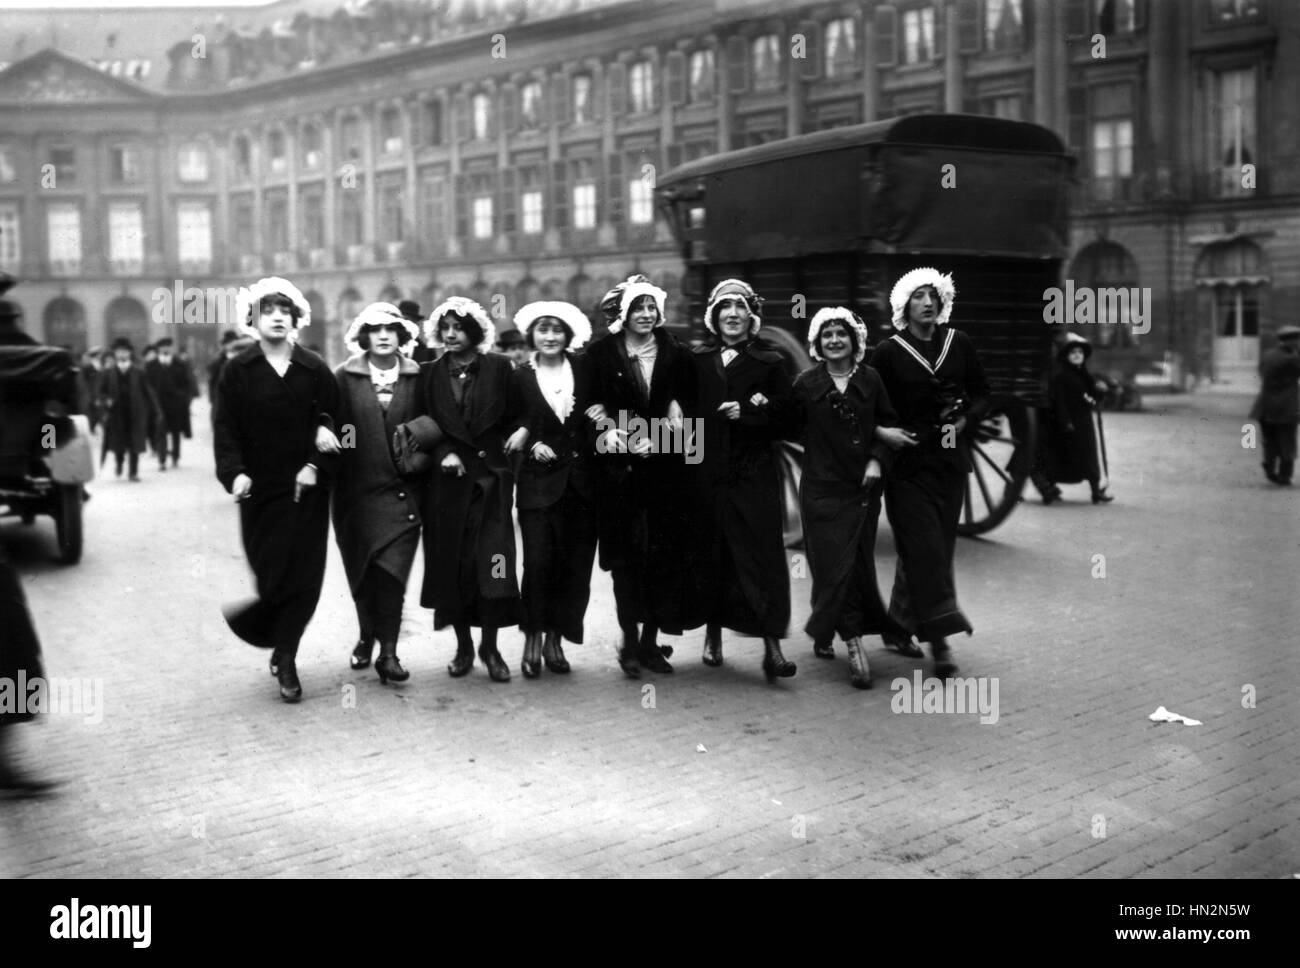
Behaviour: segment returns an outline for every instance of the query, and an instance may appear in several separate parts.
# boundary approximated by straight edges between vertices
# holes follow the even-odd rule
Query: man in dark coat
[[[127,459],[130,480],[138,483],[138,457],[147,447],[150,422],[161,420],[157,398],[139,366],[134,363],[132,346],[127,339],[119,339],[113,343],[114,365],[104,371],[99,382],[99,399],[105,427],[101,464],[110,450],[115,456],[116,476],[121,476],[124,460]]]
[[[217,477],[240,504],[242,542],[256,577],[258,599],[226,610],[226,620],[236,635],[253,645],[272,649],[271,666],[284,701],[297,702],[303,693],[295,665],[299,641],[317,606],[325,569],[329,523],[329,495],[326,485],[336,461],[340,443],[334,434],[338,405],[338,386],[325,361],[290,339],[291,332],[310,323],[310,307],[298,289],[286,280],[272,276],[241,292],[241,319],[249,319],[259,341],[228,363],[221,376],[214,439]]]
[[[173,467],[177,466],[180,454],[180,440],[183,435],[188,440],[192,435],[189,407],[191,401],[198,393],[193,373],[188,363],[175,353],[173,340],[165,337],[156,344],[157,358],[144,366],[146,375],[158,399],[163,418],[161,427],[156,437],[160,470],[165,470],[167,457],[170,452]]]
[[[1249,416],[1260,424],[1264,448],[1263,467],[1268,480],[1278,485],[1291,485],[1297,450],[1297,425],[1300,421],[1300,327],[1288,325],[1277,330],[1278,345],[1264,354],[1259,365],[1262,386]]]

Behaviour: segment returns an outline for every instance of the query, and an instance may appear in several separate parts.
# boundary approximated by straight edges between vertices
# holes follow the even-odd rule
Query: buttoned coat
[[[534,366],[531,361],[516,369],[514,374],[529,436],[524,459],[519,465],[516,493],[516,505],[520,511],[547,507],[559,501],[571,485],[585,503],[595,506],[595,484],[592,458],[594,451],[595,425],[585,414],[591,403],[591,367],[586,355],[566,352],[565,356],[572,370],[574,383],[574,403],[568,418],[562,423],[542,393]],[[557,459],[548,465],[531,458],[532,447],[539,443],[547,444],[555,453]]]

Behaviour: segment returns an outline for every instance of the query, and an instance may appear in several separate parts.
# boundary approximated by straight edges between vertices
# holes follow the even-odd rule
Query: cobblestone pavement
[[[103,721],[62,714],[13,730],[22,764],[65,783],[52,800],[0,802],[0,874],[37,877],[518,875],[523,876],[878,876],[920,878],[1011,876],[1288,876],[1300,870],[1300,773],[1294,768],[1300,701],[1295,672],[1300,493],[1268,486],[1241,436],[1248,396],[1149,397],[1147,413],[1107,415],[1116,503],[1095,509],[1080,485],[1050,509],[1030,499],[986,539],[959,542],[957,587],[977,634],[953,644],[964,675],[997,679],[998,716],[893,713],[890,681],[930,666],[871,646],[876,689],[853,691],[842,646],[834,663],[816,660],[800,631],[786,643],[799,675],[770,687],[761,676],[759,641],[724,636],[726,665],[714,670],[699,663],[700,632],[676,640],[676,675],[631,682],[618,671],[610,579],[597,572],[586,645],[570,647],[573,675],[522,679],[518,631],[501,635],[515,680],[493,685],[480,665],[463,681],[445,675],[454,637],[431,631],[430,613],[416,607],[417,566],[399,648],[412,680],[397,688],[347,668],[356,629],[341,564],[332,549],[324,596],[299,657],[306,698],[296,707],[280,702],[263,653],[237,642],[224,627],[219,606],[250,591],[233,504],[214,479],[204,407],[179,470],[161,474],[146,461],[141,485],[102,477],[90,486],[85,559],[74,568],[54,565],[51,522],[0,529],[22,570],[52,675],[103,680]],[[809,579],[793,578],[796,631],[808,614]],[[1153,724],[1147,717],[1161,704],[1205,725]],[[879,549],[884,588],[892,577],[892,538],[883,525]]]

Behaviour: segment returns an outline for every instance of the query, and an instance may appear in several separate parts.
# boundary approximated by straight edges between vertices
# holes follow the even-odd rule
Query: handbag
[[[444,436],[438,424],[426,415],[399,425],[394,431],[392,445],[395,463],[400,473],[407,476],[421,475],[429,471],[433,464],[432,449]]]

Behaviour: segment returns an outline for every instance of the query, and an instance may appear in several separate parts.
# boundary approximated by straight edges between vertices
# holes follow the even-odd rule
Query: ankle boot
[[[566,658],[562,649],[562,638],[558,631],[552,630],[545,633],[545,638],[542,650],[542,656],[547,669],[553,673],[566,674],[570,672],[570,665]]]
[[[854,637],[846,643],[850,663],[851,673],[850,682],[856,689],[869,689],[872,684],[872,678],[864,647],[858,637]]]
[[[474,652],[472,640],[467,626],[454,626],[457,639],[457,652],[454,658],[447,668],[450,677],[461,677],[469,673],[474,663]]]
[[[525,636],[525,643],[523,657],[521,663],[521,670],[525,678],[536,678],[540,675],[541,659],[541,644],[543,636],[541,632],[527,632]]]
[[[480,660],[485,664],[488,669],[490,678],[495,682],[508,682],[511,677],[510,669],[499,653],[497,645],[497,628],[485,626],[482,633],[482,637],[478,652]]]
[[[644,623],[638,650],[638,658],[641,666],[653,672],[664,674],[671,674],[674,670],[657,642],[657,627],[650,623]]]
[[[824,659],[834,659],[835,655],[832,637],[827,639],[814,641],[813,650],[815,656]]]
[[[930,643],[931,652],[934,660],[934,677],[941,679],[946,679],[955,676],[959,670],[952,656],[952,652],[945,639],[940,638]]]
[[[374,643],[374,639],[363,634],[358,640],[349,658],[350,667],[354,670],[363,670],[371,665]]]
[[[784,678],[795,676],[797,668],[796,664],[785,659],[780,649],[780,640],[774,637],[764,637],[765,655],[762,667],[769,683],[773,683],[777,677]]]
[[[637,654],[637,635],[635,625],[622,627],[622,644],[619,650],[617,658],[620,667],[629,678],[640,678],[640,669]]]
[[[282,656],[279,662],[277,676],[279,684],[280,697],[286,702],[295,703],[301,699],[302,689],[296,670],[296,661],[294,656]]]
[[[720,639],[720,627],[710,624],[706,629],[702,660],[704,664],[713,667],[720,667],[723,663],[723,657]]]
[[[380,642],[380,656],[375,665],[376,671],[382,683],[386,684],[390,680],[394,682],[406,682],[409,678],[409,672],[401,666],[396,653],[396,639]]]

